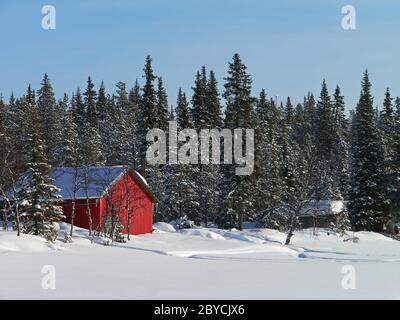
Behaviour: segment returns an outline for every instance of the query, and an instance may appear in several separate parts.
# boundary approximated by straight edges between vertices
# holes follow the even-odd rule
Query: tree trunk
[[[292,237],[294,235],[295,223],[294,225],[296,214],[293,212],[291,216],[290,221],[289,229],[285,243],[285,245],[289,245]]]
[[[294,233],[293,232],[293,228],[290,228],[286,238],[285,245],[289,245],[292,237]]]
[[[241,232],[243,229],[243,212],[241,204],[238,204],[238,228]]]
[[[3,230],[6,231],[8,230],[8,221],[7,206],[5,202],[4,201],[3,210],[3,221],[4,225],[3,226]]]
[[[130,234],[131,234],[130,232],[131,228],[130,228],[132,220],[132,215],[131,211],[133,210],[129,209],[128,210],[128,214],[127,229],[127,239],[130,240]]]
[[[92,233],[92,222],[93,224],[91,214],[90,204],[88,196],[86,198],[86,206],[87,206],[86,210],[88,218],[89,226],[89,237]]]
[[[18,205],[16,205],[16,213],[15,211],[16,217],[17,232],[17,236],[20,236],[20,224],[19,209]]]
[[[75,199],[73,199],[72,205],[71,220],[70,234],[71,238],[73,234],[73,228],[75,215],[76,205]]]

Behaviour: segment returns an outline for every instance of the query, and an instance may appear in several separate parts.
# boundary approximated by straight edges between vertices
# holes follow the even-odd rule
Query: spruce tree
[[[250,76],[247,72],[247,68],[242,61],[239,54],[235,54],[229,65],[228,75],[225,79],[224,91],[223,96],[226,100],[225,127],[229,129],[242,128],[250,129],[254,128],[254,100],[251,94],[251,87],[252,81]],[[254,208],[252,198],[252,186],[253,182],[251,176],[240,176],[236,175],[234,165],[224,165],[223,169],[223,177],[221,183],[222,208],[218,218],[218,224],[222,227],[237,227],[241,229],[245,218],[252,215]]]
[[[336,228],[339,233],[340,236],[344,237],[347,233],[347,232],[351,230],[351,224],[348,210],[346,209],[348,208],[344,208],[340,213],[339,216],[337,226]]]
[[[388,207],[389,203],[386,191],[386,181],[384,173],[384,160],[378,132],[376,114],[373,105],[373,98],[371,92],[371,86],[368,71],[365,71],[362,82],[362,88],[359,101],[356,110],[353,132],[353,136],[351,175],[351,188],[349,194],[349,209],[350,217],[353,227],[357,230],[363,230],[382,231],[383,224],[387,222],[389,218]]]
[[[197,171],[197,167],[190,164],[173,164],[163,167],[162,171],[164,176],[164,182],[165,186],[163,202],[159,211],[159,219],[163,219],[165,221],[169,221],[186,216],[192,218],[196,218],[196,214],[198,207],[195,200],[196,193],[194,171]],[[178,130],[193,128],[193,124],[190,117],[189,103],[184,92],[180,88],[177,99],[176,116]]]
[[[85,98],[84,97],[85,108],[87,115],[86,117],[87,119],[86,123],[94,128],[98,128],[98,116],[96,107],[96,103],[97,95],[95,90],[94,89],[94,85],[89,75],[87,82],[87,88],[85,92],[83,94]]]
[[[349,155],[349,124],[345,114],[345,105],[344,98],[341,94],[339,86],[337,86],[333,98],[334,98],[333,107],[334,119],[333,148],[332,161],[334,186],[339,190],[342,197],[346,199],[347,198],[350,180],[349,169],[350,156]]]
[[[99,166],[104,165],[104,160],[102,150],[101,138],[99,134],[97,129],[93,126],[87,125],[85,131],[84,135],[84,139],[81,145],[79,153],[81,154],[83,160],[82,161],[83,165],[88,166]]]
[[[81,143],[84,139],[84,136],[86,128],[87,114],[86,115],[85,105],[83,101],[83,98],[79,87],[78,87],[75,93],[72,97],[71,102],[74,117],[74,121],[78,129],[79,138]]]
[[[206,106],[209,118],[209,126],[212,128],[222,128],[223,123],[220,99],[218,88],[218,85],[215,74],[212,69],[209,74],[206,90]]]
[[[176,115],[176,119],[178,123],[179,127],[184,129],[187,128],[192,128],[193,125],[191,119],[190,115],[189,104],[187,100],[186,95],[182,90],[180,87],[178,94],[177,102]]]
[[[335,130],[333,108],[325,79],[323,81],[320,96],[317,105],[317,115],[318,123],[317,130],[318,134],[316,138],[317,148],[317,153],[319,165],[326,174],[324,178],[325,181],[319,181],[322,185],[316,197],[316,200],[323,200],[321,197],[332,199],[341,199],[341,195],[337,185],[335,184],[334,171],[335,164],[333,160],[335,143],[334,136],[334,128]]]
[[[26,171],[30,153],[29,137],[30,131],[30,117],[31,109],[37,107],[34,101],[27,102],[29,101],[24,97],[15,100],[13,95],[11,95],[7,110],[8,118],[7,124],[8,134],[13,144],[13,151],[11,157],[15,173],[19,173],[20,174]],[[28,93],[32,91],[29,86]]]
[[[295,118],[295,111],[293,105],[292,105],[290,97],[287,97],[286,103],[285,106],[285,113],[286,121],[288,126],[293,127],[295,123],[294,124]]]
[[[31,148],[30,162],[28,164],[28,168],[22,178],[18,193],[18,199],[23,199],[19,205],[23,219],[23,232],[43,236],[50,241],[54,241],[57,235],[57,230],[53,223],[60,221],[63,217],[60,205],[60,196],[58,195],[59,189],[53,185],[50,176],[50,167],[47,163],[44,153],[41,138],[41,134],[37,114],[35,109],[31,108],[30,117],[31,123],[30,128],[29,141]]]
[[[400,97],[395,98],[394,122],[393,143],[393,157],[391,165],[391,174],[389,182],[392,188],[390,194],[390,198],[391,202],[390,205],[392,214],[395,221],[399,220],[400,216]]]
[[[131,164],[136,170],[138,162],[138,142],[139,140],[137,135],[140,105],[141,97],[141,91],[139,83],[137,79],[136,80],[134,86],[129,92],[128,101],[129,99],[129,108],[127,118],[129,128],[130,142],[129,146],[131,150]]]
[[[111,112],[110,116],[112,124],[112,129],[111,139],[113,146],[113,153],[112,157],[115,164],[131,165],[133,161],[132,155],[133,145],[132,129],[130,103],[129,102],[128,94],[126,88],[126,84],[122,82],[118,82],[116,86],[117,88],[115,99],[114,98],[115,103],[109,111]]]
[[[207,85],[206,70],[204,66],[201,73],[199,70],[196,75],[195,83],[193,88],[192,104],[191,113],[193,121],[194,126],[199,129],[201,128],[205,129],[210,127],[209,115],[206,104],[206,95]]]
[[[81,165],[81,160],[79,152],[79,141],[78,130],[76,125],[74,121],[72,109],[68,107],[67,100],[68,102],[68,96],[65,94],[63,101],[64,110],[62,114],[63,132],[63,137],[60,150],[60,154],[62,157],[60,160],[60,167],[75,167]]]
[[[57,154],[57,145],[56,141],[60,134],[60,129],[61,125],[59,121],[56,105],[56,101],[53,89],[49,78],[47,74],[45,74],[41,83],[41,87],[38,91],[38,96],[37,105],[40,124],[43,134],[44,152],[47,157],[50,164],[56,164]]]
[[[104,82],[102,81],[99,88],[97,95],[96,105],[97,117],[99,124],[100,132],[102,127],[102,126],[106,120],[107,116],[107,97],[106,90],[104,84]],[[93,93],[91,94],[94,97]]]
[[[279,138],[279,127],[278,125],[281,121],[281,116],[275,106],[267,97],[264,88],[260,93],[256,108],[257,115],[255,163],[255,170],[254,174],[256,179],[254,191],[253,191],[256,196],[255,206],[258,213],[257,220],[260,226],[280,229],[281,223],[279,220],[279,212],[272,210],[281,202],[282,190],[282,181],[280,175],[280,166],[279,157],[280,153]]]
[[[326,82],[323,80],[320,96],[317,105],[318,129],[318,153],[321,161],[329,161],[333,147],[333,139],[332,135],[333,131],[333,114],[332,105]]]
[[[142,89],[142,97],[140,105],[140,114],[138,124],[138,136],[140,140],[138,147],[139,156],[142,163],[145,159],[145,155],[147,148],[146,136],[149,130],[157,127],[156,109],[157,107],[157,93],[154,87],[154,81],[156,78],[153,71],[152,66],[152,58],[149,56],[147,56],[145,66],[143,70],[144,72],[145,83]]]
[[[162,77],[158,77],[157,98],[157,122],[158,120],[157,127],[160,129],[166,131],[168,130],[168,116],[169,118],[168,109],[168,99],[167,95],[163,82]]]
[[[396,188],[396,182],[393,178],[396,176],[393,172],[393,163],[395,156],[394,144],[395,132],[395,119],[392,100],[389,88],[387,88],[385,94],[385,98],[383,104],[383,109],[380,113],[379,120],[379,130],[381,143],[383,150],[384,157],[385,175],[388,183],[387,188],[390,198],[394,197],[396,196],[391,194]]]

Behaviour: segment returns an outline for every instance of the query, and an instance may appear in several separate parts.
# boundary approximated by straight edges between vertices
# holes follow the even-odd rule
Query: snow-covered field
[[[24,298],[45,299],[203,299],[337,299],[379,298],[400,299],[400,242],[375,233],[361,232],[355,234],[359,239],[358,243],[344,240],[326,230],[319,230],[319,235],[314,237],[311,229],[295,233],[290,246],[281,245],[286,236],[276,231],[267,229],[247,229],[242,232],[212,229],[189,229],[175,232],[171,225],[155,224],[156,231],[152,234],[135,236],[128,243],[109,246],[103,246],[98,238],[93,244],[87,236],[87,231],[76,229],[73,243],[66,244],[60,241],[50,246],[41,238],[29,235],[16,236],[14,232],[0,231],[0,299]],[[42,279],[47,275],[45,266],[55,266],[55,290],[42,288]],[[347,283],[354,272],[355,277],[350,279],[355,288],[345,289],[342,283]],[[69,227],[63,224],[61,229]]]

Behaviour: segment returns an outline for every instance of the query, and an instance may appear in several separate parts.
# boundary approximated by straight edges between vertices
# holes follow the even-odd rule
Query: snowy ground
[[[381,298],[400,299],[400,242],[375,233],[362,232],[354,234],[360,239],[358,243],[346,242],[322,229],[317,237],[312,235],[312,229],[299,232],[293,237],[291,246],[282,245],[286,235],[273,230],[263,229],[248,229],[242,232],[211,229],[193,229],[175,232],[170,225],[157,224],[158,230],[152,234],[136,236],[128,243],[114,246],[100,245],[101,240],[91,243],[85,230],[76,230],[73,244],[65,244],[59,241],[54,245],[48,245],[42,238],[26,235],[17,238],[14,232],[0,231],[0,299],[24,298],[47,299],[88,299],[92,298],[109,299],[336,299]],[[42,289],[42,268],[46,265],[54,266],[56,273],[56,290]],[[343,289],[342,282],[349,265],[355,269],[355,289]]]

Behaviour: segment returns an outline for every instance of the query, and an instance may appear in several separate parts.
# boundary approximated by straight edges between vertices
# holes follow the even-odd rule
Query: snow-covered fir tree
[[[26,171],[19,182],[17,193],[18,193],[17,199],[20,201],[19,205],[23,223],[23,232],[43,236],[50,241],[54,241],[57,235],[57,230],[53,223],[60,221],[63,217],[60,202],[59,189],[53,185],[50,176],[50,167],[47,163],[44,153],[41,138],[41,134],[37,114],[35,109],[31,108],[30,118],[31,122],[30,126],[29,141],[31,148],[30,160]]]
[[[255,120],[254,109],[254,99],[251,94],[251,89],[252,81],[250,76],[247,72],[247,68],[242,61],[239,54],[235,54],[229,65],[228,75],[225,79],[224,90],[223,96],[226,101],[225,122],[224,127],[233,130],[236,128],[244,128],[249,129],[254,128]],[[241,229],[245,217],[253,215],[252,198],[253,180],[253,176],[242,176],[236,175],[234,165],[223,165],[222,172],[221,187],[222,205],[218,219],[218,225],[222,227],[237,227]]]
[[[145,159],[145,155],[147,148],[146,134],[149,130],[157,127],[157,119],[156,115],[157,101],[157,93],[154,86],[154,82],[156,78],[153,71],[152,64],[152,58],[149,56],[147,56],[145,66],[143,70],[144,72],[143,78],[145,79],[145,83],[142,89],[142,94],[139,113],[138,128],[138,150],[140,161],[140,165],[141,167]]]
[[[349,194],[349,211],[352,224],[356,230],[366,230],[381,231],[384,224],[389,220],[389,201],[387,193],[383,152],[378,132],[376,114],[373,105],[373,98],[371,92],[371,86],[368,71],[365,71],[362,82],[362,88],[354,119],[351,173],[351,182]]]
[[[57,108],[55,95],[51,84],[50,79],[47,74],[45,74],[42,81],[41,85],[42,85],[37,94],[37,103],[38,113],[41,129],[43,133],[44,152],[50,164],[57,165],[57,153],[58,151],[57,142],[61,140],[61,132],[60,130],[62,126]]]

